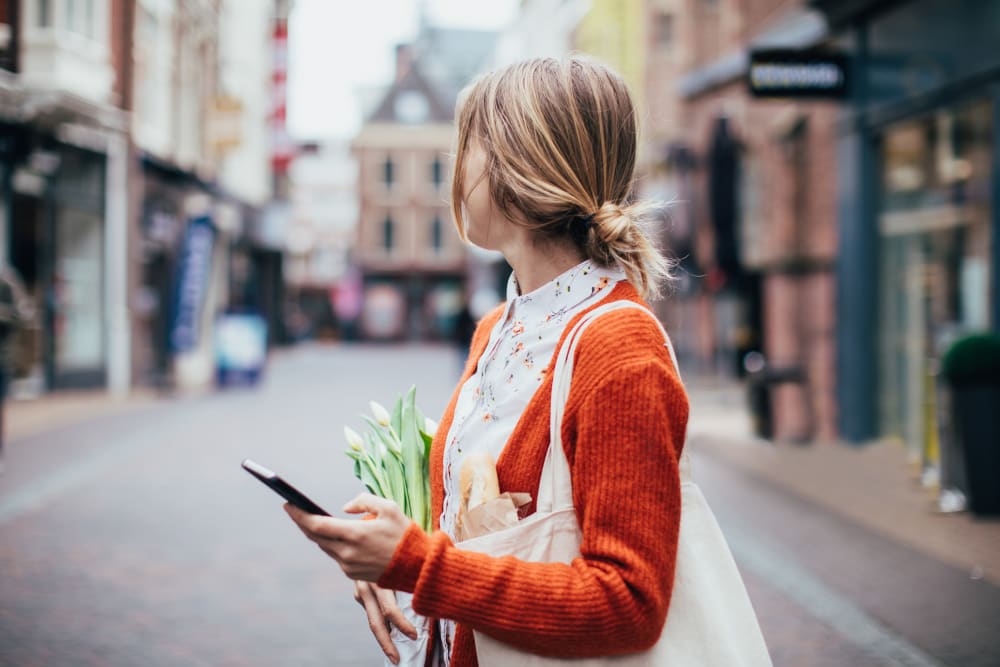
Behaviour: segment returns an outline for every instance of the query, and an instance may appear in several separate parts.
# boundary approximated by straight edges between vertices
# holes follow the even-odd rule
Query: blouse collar
[[[591,260],[585,260],[528,294],[521,294],[516,278],[512,272],[508,281],[507,290],[507,300],[510,305],[509,311],[522,321],[528,320],[549,321],[556,313],[564,313],[570,310],[600,293],[605,293],[619,281],[626,278],[624,271],[618,266],[607,268],[599,266]]]

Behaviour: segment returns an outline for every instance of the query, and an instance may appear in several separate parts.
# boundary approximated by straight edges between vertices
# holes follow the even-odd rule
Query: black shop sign
[[[847,58],[843,54],[809,51],[783,50],[758,50],[750,52],[750,62],[747,76],[749,89],[753,96],[761,98],[842,98],[847,94],[848,72]]]

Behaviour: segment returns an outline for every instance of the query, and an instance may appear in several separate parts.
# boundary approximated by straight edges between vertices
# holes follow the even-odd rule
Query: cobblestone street
[[[381,656],[351,595],[351,585],[332,561],[305,541],[280,509],[280,500],[238,467],[247,456],[277,471],[333,512],[360,490],[343,449],[342,426],[360,427],[369,398],[388,404],[411,384],[418,385],[418,403],[428,415],[440,415],[458,374],[458,355],[449,347],[304,347],[277,355],[262,386],[187,398],[143,402],[134,408],[36,430],[9,444],[0,486],[0,666],[379,665]],[[731,541],[778,667],[994,665],[1000,660],[992,625],[1000,615],[1000,588],[803,499],[713,454],[706,444],[713,436],[700,425],[692,437],[696,475]]]

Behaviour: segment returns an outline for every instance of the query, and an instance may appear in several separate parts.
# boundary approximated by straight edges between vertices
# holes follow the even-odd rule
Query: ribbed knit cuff
[[[414,522],[412,522],[397,546],[389,565],[377,583],[380,588],[412,593],[416,586],[419,575],[430,546],[430,537]]]

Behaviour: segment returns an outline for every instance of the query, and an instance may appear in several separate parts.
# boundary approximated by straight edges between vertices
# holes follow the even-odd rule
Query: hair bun
[[[631,231],[634,221],[629,208],[609,201],[604,203],[593,216],[593,225],[599,237],[607,243],[623,239]]]

